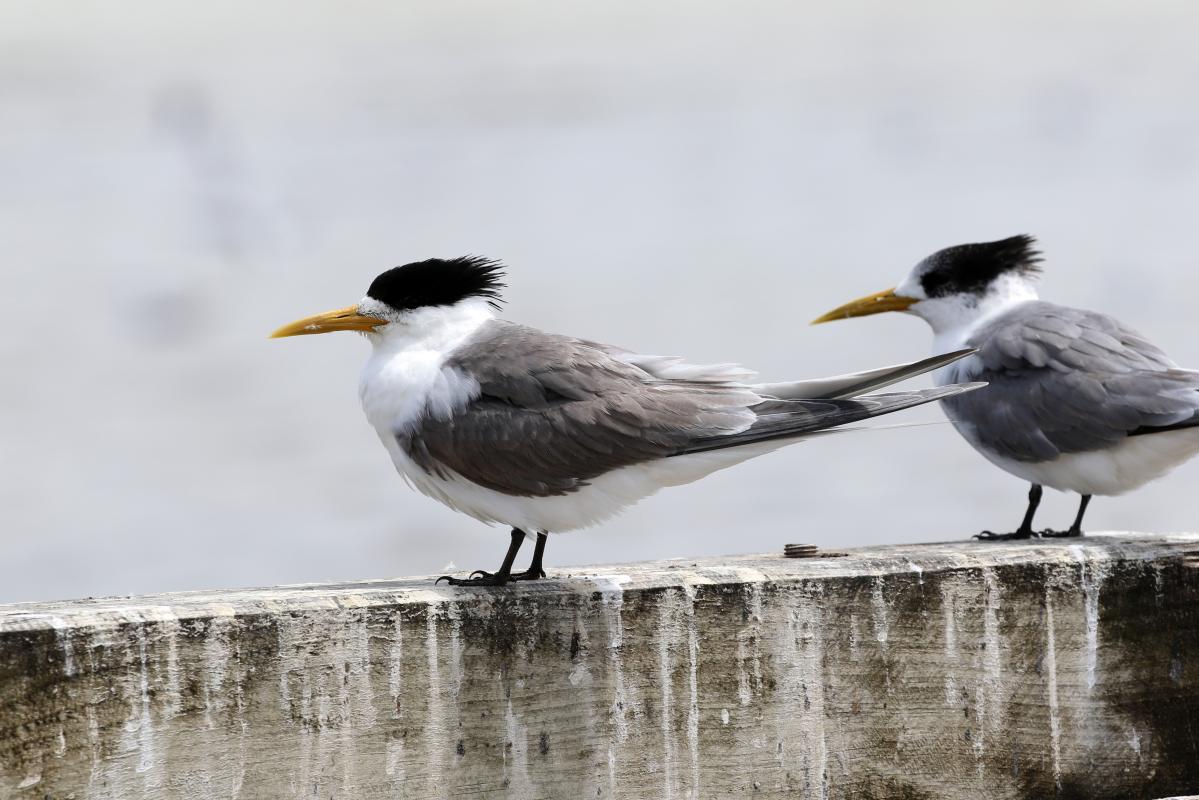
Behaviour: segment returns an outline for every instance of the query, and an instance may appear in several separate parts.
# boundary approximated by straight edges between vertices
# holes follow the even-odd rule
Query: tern
[[[1034,536],[1081,536],[1083,516],[1093,495],[1116,495],[1131,491],[1163,475],[1199,452],[1199,372],[1182,368],[1139,333],[1110,315],[1039,301],[1035,283],[1042,271],[1042,259],[1033,236],[1022,235],[992,242],[960,245],[943,249],[920,261],[897,287],[850,302],[818,318],[813,324],[897,310],[922,317],[934,331],[934,352],[972,347],[978,351],[935,372],[935,384],[985,380],[989,385],[985,392],[944,398],[944,409],[958,432],[991,463],[1031,484],[1024,520],[1013,533],[981,532],[981,539],[1022,539]],[[1082,495],[1076,517],[1069,529],[1033,532],[1032,523],[1045,486]]]
[[[467,578],[441,577],[453,585],[496,585],[544,577],[543,558],[547,535],[597,524],[664,487],[684,484],[782,446],[851,423],[964,393],[981,383],[861,396],[867,392],[933,370],[969,354],[966,350],[917,362],[824,379],[757,385],[744,382],[753,374],[731,364],[700,366],[543,331],[498,319],[504,272],[501,263],[474,256],[410,263],[381,273],[358,304],[305,318],[277,330],[272,338],[350,330],[363,333],[374,348],[359,377],[360,403],[401,476],[418,491],[480,521],[511,528],[511,545],[496,572],[477,570]],[[514,574],[512,564],[525,537],[537,540],[530,569]]]

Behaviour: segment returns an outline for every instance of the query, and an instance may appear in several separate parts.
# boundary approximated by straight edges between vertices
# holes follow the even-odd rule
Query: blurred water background
[[[1048,258],[1043,297],[1114,312],[1140,328],[1183,363],[1199,367],[1196,204],[1199,199],[1199,50],[1194,45],[1199,6],[1186,2],[557,3],[72,2],[8,0],[0,6],[0,232],[4,293],[0,362],[0,601],[390,576],[496,566],[508,538],[404,488],[358,408],[355,379],[369,346],[350,335],[268,342],[269,331],[299,316],[357,301],[376,272],[410,260],[478,252],[510,263],[509,319],[689,360],[746,362],[771,380],[842,372],[924,356],[932,338],[921,321],[896,315],[809,329],[807,321],[836,304],[894,284],[917,259],[942,246],[1027,232],[1040,236]],[[780,549],[785,541],[834,546],[957,538],[1018,523],[1028,487],[988,465],[945,425],[812,441],[647,500],[608,525],[551,539],[549,566]],[[1197,530],[1195,462],[1141,492],[1092,505],[1091,529]],[[1054,493],[1041,508],[1040,525],[1067,525],[1077,500]],[[939,421],[941,411],[925,407],[904,420]]]

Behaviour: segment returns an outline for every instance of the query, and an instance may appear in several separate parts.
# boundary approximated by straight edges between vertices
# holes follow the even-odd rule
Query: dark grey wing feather
[[[696,437],[717,436],[750,427],[756,416],[748,409],[762,398],[740,385],[658,380],[639,367],[612,356],[603,346],[494,320],[451,355],[445,367],[477,379],[480,393],[448,417],[427,416],[416,429],[398,434],[402,445],[417,464],[429,472],[444,475],[449,470],[490,489],[518,496],[543,496],[568,494],[600,475],[617,468],[674,455]]]
[[[941,368],[970,355],[975,351],[971,348],[937,355],[914,362],[873,369],[839,376],[778,383],[752,384],[750,388],[762,395],[780,399],[838,399],[856,397]]]
[[[991,384],[986,392],[957,396],[944,401],[950,417],[972,439],[989,451],[1019,461],[1046,461],[1065,453],[1085,452],[1109,447],[1131,434],[1175,426],[1195,417],[1199,407],[1199,373],[1178,368],[1161,350],[1111,316],[1035,301],[1000,316],[976,333],[968,343],[979,349],[976,358],[982,369],[970,367],[968,362],[954,374]]]
[[[444,367],[478,380],[478,392],[449,415],[427,414],[414,429],[397,432],[398,441],[415,463],[428,472],[447,478],[452,472],[486,488],[517,496],[567,495],[610,470],[663,458],[802,435],[887,413],[964,390],[957,387],[846,400],[769,400],[741,383],[717,382],[698,367],[672,365],[650,372],[602,345],[549,334],[510,323],[492,321],[452,354]],[[697,380],[663,379],[664,369],[682,370],[702,376]]]
[[[685,447],[679,454],[700,452],[801,436],[883,415],[937,400],[959,395],[983,387],[984,383],[974,383],[903,392],[870,395],[853,399],[803,400],[768,400],[752,409],[759,415],[754,424],[746,431],[714,437],[699,438]]]

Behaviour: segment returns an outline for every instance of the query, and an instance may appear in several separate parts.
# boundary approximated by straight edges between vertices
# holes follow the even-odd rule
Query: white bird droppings
[[[302,587],[213,595],[88,604],[0,618],[16,631],[41,630],[38,655],[69,714],[34,719],[41,749],[0,774],[0,788],[38,779],[31,793],[84,797],[141,796],[173,787],[189,797],[416,795],[434,797],[465,791],[518,798],[555,796],[570,784],[578,798],[736,796],[753,782],[809,800],[827,799],[830,768],[838,780],[869,762],[904,770],[936,748],[939,773],[978,783],[980,774],[1005,794],[1016,774],[1043,787],[1084,781],[1100,733],[1129,767],[1113,779],[1161,764],[1167,736],[1110,703],[1110,692],[1093,689],[1126,655],[1127,640],[1101,637],[1101,601],[1119,592],[1144,591],[1129,613],[1176,607],[1180,597],[1171,572],[1174,546],[1123,539],[1113,543],[973,549],[952,545],[903,548],[895,558],[767,562],[747,581],[737,565],[628,567],[633,577],[563,578],[493,593],[378,581],[351,587]],[[1187,676],[1177,649],[1153,664],[1169,692]],[[899,736],[881,744],[871,736],[882,718]],[[1145,569],[1123,568],[1140,551]],[[1044,571],[1044,587],[1021,565]]]
[[[1062,783],[1061,756],[1061,723],[1059,706],[1055,627],[1052,591],[1051,587],[1046,587],[1045,605],[1046,621],[1046,653],[1044,666],[1048,676],[1048,696],[1052,765],[1055,784],[1060,791]]]
[[[1107,577],[1108,567],[1097,558],[1106,556],[1098,553],[1096,558],[1088,558],[1088,550],[1080,545],[1071,545],[1070,550],[1079,564],[1081,584],[1084,596],[1084,607],[1086,630],[1085,668],[1088,690],[1093,689],[1096,682],[1096,672],[1098,661],[1099,637],[1099,602],[1101,588]]]
[[[876,640],[885,647],[889,636],[889,612],[884,594],[883,577],[879,576],[874,579],[872,593],[873,622]]]

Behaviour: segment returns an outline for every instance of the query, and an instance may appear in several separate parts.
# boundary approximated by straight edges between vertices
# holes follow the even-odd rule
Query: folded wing
[[[401,445],[418,466],[445,479],[455,474],[493,490],[519,496],[567,495],[608,471],[652,460],[798,437],[960,393],[974,387],[949,387],[860,398],[778,399],[742,383],[715,376],[746,374],[730,365],[703,367],[657,357],[639,356],[598,344],[555,335],[497,320],[484,327],[450,356],[444,368],[476,379],[479,391],[461,407],[428,416],[413,430],[396,432]]]
[[[1103,449],[1133,435],[1196,424],[1199,407],[1199,373],[1178,368],[1164,353],[1138,333],[1108,315],[1034,301],[1006,314],[979,331],[970,342],[978,348],[976,367],[962,376],[991,383],[986,393],[956,397],[945,402],[951,417],[966,423],[977,442],[994,453],[1019,461],[1046,461],[1063,454]]]

